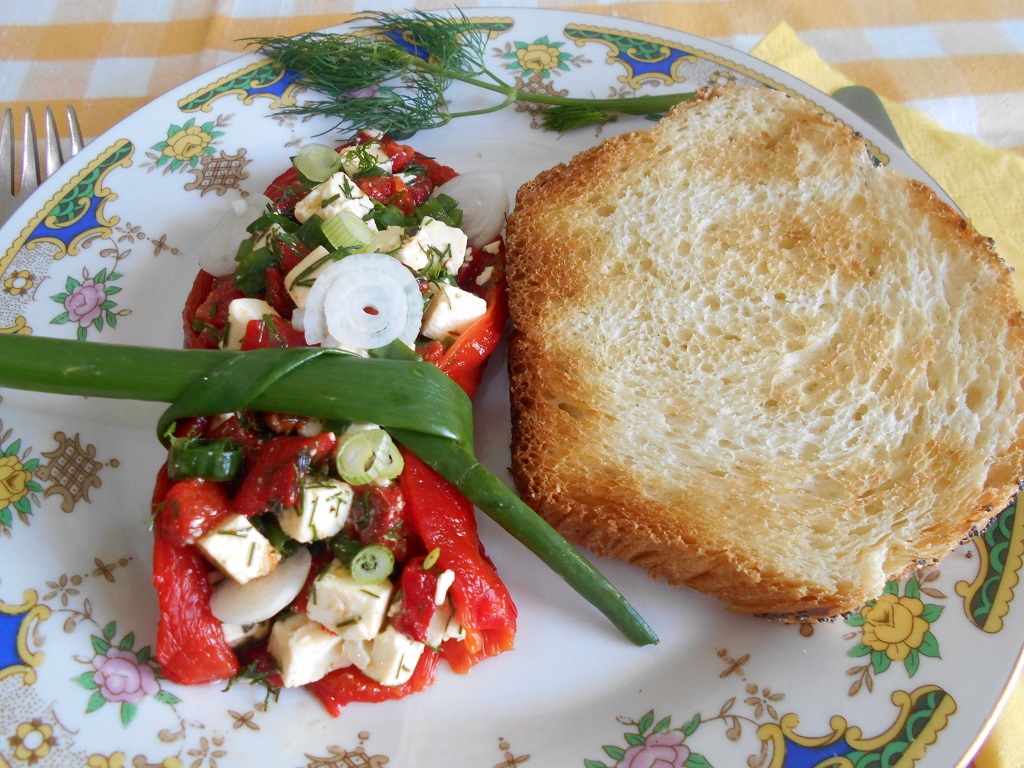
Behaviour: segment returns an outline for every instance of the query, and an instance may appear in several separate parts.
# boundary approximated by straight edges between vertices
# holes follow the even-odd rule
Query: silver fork
[[[69,127],[69,153],[65,156],[51,106],[46,107],[44,119],[44,148],[43,165],[40,166],[35,125],[31,109],[26,108],[23,123],[23,139],[20,178],[16,178],[13,114],[10,108],[6,109],[0,129],[0,224],[4,223],[36,188],[68,159],[77,153],[83,145],[78,119],[73,106],[67,105],[67,120]]]

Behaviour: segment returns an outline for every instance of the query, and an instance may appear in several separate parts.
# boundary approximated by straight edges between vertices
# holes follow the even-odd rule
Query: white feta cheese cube
[[[341,166],[345,173],[351,176],[377,167],[389,174],[392,173],[392,160],[384,150],[382,144],[372,142],[365,142],[340,153],[342,164]]]
[[[299,262],[284,278],[284,286],[299,309],[304,309],[309,291],[316,277],[328,266],[335,262],[329,258],[329,252],[322,246],[318,246]]]
[[[483,246],[482,250],[488,253],[493,254],[498,254],[500,250],[501,244],[501,240],[497,240],[487,245]]]
[[[445,569],[438,577],[437,583],[435,588],[434,603],[439,606],[443,604],[448,591],[455,579],[455,572],[450,569]]]
[[[372,644],[372,640],[343,640],[343,651],[346,657],[361,671],[365,671],[371,662],[371,657],[370,653]]]
[[[479,286],[483,287],[491,280],[494,270],[494,266],[488,266],[482,270],[475,280],[475,283]]]
[[[270,632],[271,627],[269,621],[263,621],[244,625],[227,623],[222,624],[222,628],[227,644],[232,647],[237,647],[249,641],[253,641],[265,638]]]
[[[485,300],[469,292],[445,283],[430,284],[428,289],[431,295],[430,303],[424,312],[421,333],[428,338],[439,340],[451,335],[456,335],[462,332],[474,321],[486,313],[487,306]]]
[[[307,475],[302,484],[297,506],[285,508],[277,512],[277,518],[283,531],[296,541],[306,543],[331,537],[340,532],[346,524],[354,495],[352,487],[346,482],[326,476],[313,476]]]
[[[359,640],[372,638],[379,633],[387,612],[393,588],[391,582],[386,579],[374,585],[359,584],[352,576],[349,568],[335,559],[314,582],[311,588],[307,609],[308,616],[345,639]]]
[[[284,687],[297,687],[320,679],[333,670],[351,665],[351,661],[343,654],[342,639],[303,614],[293,614],[275,622],[271,631],[267,650],[278,666]]]
[[[450,639],[464,640],[466,636],[465,630],[457,620],[449,602],[445,602],[437,607],[427,627],[426,634],[426,644],[435,648],[440,646],[443,641]]]
[[[222,523],[197,540],[196,544],[214,565],[237,582],[243,584],[270,573],[277,565],[281,558],[280,554],[260,532],[255,529],[246,517],[232,513]]]
[[[449,274],[456,274],[464,263],[467,244],[467,237],[463,231],[428,216],[424,218],[418,230],[394,255],[397,259],[415,271],[419,271],[440,259]]]
[[[408,637],[389,626],[373,640],[370,653],[370,665],[363,671],[367,676],[386,686],[396,686],[407,682],[412,675],[425,647],[423,644]]]
[[[390,226],[381,231],[376,232],[369,250],[381,253],[391,253],[396,251],[401,248],[405,230],[400,226]]]
[[[326,181],[313,188],[310,193],[295,205],[294,214],[300,222],[305,222],[315,214],[326,220],[346,209],[361,218],[373,210],[373,203],[346,173],[339,171]]]
[[[253,320],[259,320],[268,315],[273,316],[279,315],[267,302],[260,299],[248,298],[240,298],[232,301],[229,305],[227,323],[221,345],[222,349],[236,350],[240,349],[245,335],[248,323]]]

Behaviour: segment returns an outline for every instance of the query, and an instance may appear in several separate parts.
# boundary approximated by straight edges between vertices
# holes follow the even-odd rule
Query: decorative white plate
[[[989,725],[1021,655],[1024,609],[1013,601],[1024,551],[1024,522],[1013,510],[934,569],[890,588],[884,598],[844,621],[800,628],[731,615],[712,599],[651,581],[635,568],[604,560],[598,564],[662,636],[658,647],[633,648],[594,610],[486,518],[481,533],[520,607],[520,629],[515,651],[487,661],[462,678],[442,669],[433,688],[398,702],[352,706],[334,720],[304,691],[286,691],[266,709],[261,691],[248,685],[181,687],[162,679],[152,653],[157,616],[150,580],[149,494],[163,452],[153,433],[160,406],[2,391],[0,417],[0,764],[103,768],[267,766],[563,767],[736,766],[963,766]],[[275,109],[308,96],[257,56],[246,56],[177,88],[103,134],[50,179],[0,232],[0,331],[173,347],[181,345],[180,310],[195,272],[195,247],[233,199],[261,192],[303,141],[330,128],[328,122],[283,116]],[[586,14],[495,9],[471,12],[490,33],[488,48],[492,70],[530,90],[621,98],[732,81],[762,84],[802,94],[868,136],[882,161],[926,179],[899,149],[831,100],[780,71],[720,45],[672,30]],[[562,136],[541,131],[531,111],[511,109],[419,134],[409,143],[460,171],[491,168],[503,174],[510,189],[602,138],[593,128]],[[509,442],[507,383],[501,349],[478,397],[478,447],[487,465],[504,474]],[[488,98],[455,88],[458,110],[482,107]],[[607,125],[604,136],[648,124],[640,118]]]

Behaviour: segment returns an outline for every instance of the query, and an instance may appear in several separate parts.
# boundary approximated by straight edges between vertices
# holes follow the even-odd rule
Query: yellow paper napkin
[[[949,132],[918,111],[881,97],[908,152],[949,194],[981,233],[995,239],[997,252],[1014,268],[1017,293],[1024,302],[1024,158],[995,148],[975,138]],[[826,63],[813,48],[803,43],[787,23],[780,23],[751,51],[753,55],[788,72],[828,94],[853,82]],[[1024,768],[1024,685],[1017,685],[988,739],[975,758],[974,768]]]

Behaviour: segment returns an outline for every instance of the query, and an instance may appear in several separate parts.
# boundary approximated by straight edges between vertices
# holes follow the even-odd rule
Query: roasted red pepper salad
[[[430,685],[442,658],[458,673],[513,646],[517,609],[479,541],[472,503],[377,424],[329,422],[284,414],[245,411],[177,420],[154,495],[154,579],[161,611],[156,653],[167,679],[189,685],[244,678],[278,688],[304,686],[336,717],[347,703],[397,699]],[[265,200],[229,213],[209,248],[183,311],[186,348],[244,349],[322,345],[361,355],[398,339],[451,376],[471,396],[507,318],[503,278],[502,210],[478,212],[464,223],[464,213],[499,188],[492,179],[470,179],[382,135],[366,131],[337,149],[314,143],[303,147],[290,169],[269,185]]]

